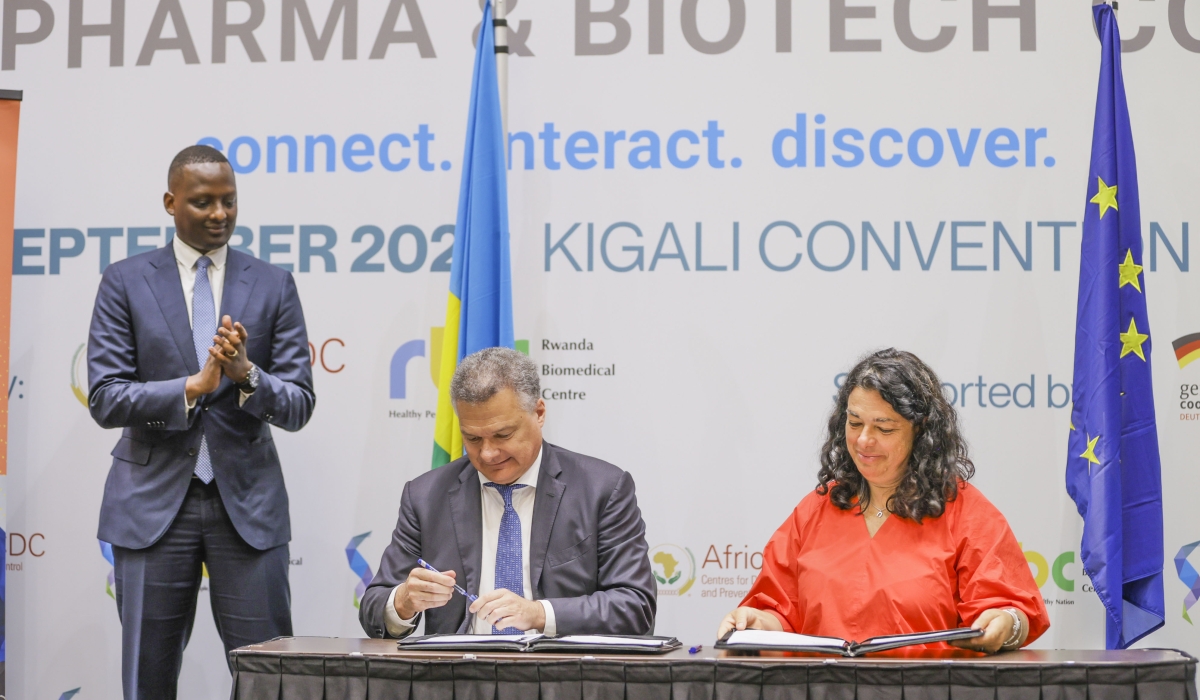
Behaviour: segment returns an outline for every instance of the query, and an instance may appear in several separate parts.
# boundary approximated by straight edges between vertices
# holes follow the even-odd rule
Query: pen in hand
[[[461,587],[455,583],[454,589],[465,597],[469,601],[473,603],[477,600],[477,596],[468,593]],[[422,567],[431,572],[440,574],[442,573],[430,565],[419,557],[416,562]]]

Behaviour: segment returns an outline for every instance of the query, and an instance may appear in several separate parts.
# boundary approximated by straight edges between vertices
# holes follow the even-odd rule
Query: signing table
[[[1196,658],[1174,650],[1086,651],[1019,651],[988,657],[964,651],[894,651],[853,659],[803,654],[729,654],[708,649],[690,655],[686,649],[659,656],[589,656],[537,653],[460,653],[399,651],[394,640],[292,637],[244,647],[230,652],[234,671],[232,699],[241,700],[591,700],[1196,700]]]

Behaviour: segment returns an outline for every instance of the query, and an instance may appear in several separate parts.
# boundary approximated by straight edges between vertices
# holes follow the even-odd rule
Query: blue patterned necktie
[[[505,589],[523,597],[523,578],[521,526],[520,519],[512,504],[513,491],[525,487],[524,483],[504,485],[489,482],[484,485],[495,489],[504,498],[504,510],[500,525],[495,566],[495,590]],[[493,634],[521,634],[521,631],[513,627],[498,629],[493,627]]]
[[[193,308],[192,316],[193,340],[199,366],[203,368],[209,356],[209,349],[213,344],[213,338],[217,331],[215,304],[208,273],[208,269],[212,262],[211,258],[202,255],[197,262],[192,304]],[[203,434],[194,471],[195,475],[205,484],[212,482],[214,474],[206,439]]]

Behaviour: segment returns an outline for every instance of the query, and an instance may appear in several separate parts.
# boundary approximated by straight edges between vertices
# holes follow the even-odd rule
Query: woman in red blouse
[[[1018,648],[1042,635],[1049,625],[1047,612],[1021,549],[1002,514],[968,481],[974,473],[953,406],[945,400],[936,374],[912,353],[888,349],[865,358],[848,374],[828,423],[817,488],[804,498],[764,548],[762,569],[743,602],[721,622],[719,637],[732,628],[784,631],[862,641],[873,636],[934,631],[968,625],[986,631],[982,636],[952,644],[989,653]]]

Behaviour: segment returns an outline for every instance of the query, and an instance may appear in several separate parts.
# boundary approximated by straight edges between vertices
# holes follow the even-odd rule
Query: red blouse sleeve
[[[956,568],[958,580],[957,602],[960,618],[969,625],[985,610],[1002,607],[1014,607],[1025,613],[1029,620],[1030,628],[1026,643],[1034,641],[1049,628],[1049,618],[1041,593],[1035,582],[1023,553],[1004,516],[973,486],[961,485],[959,495],[960,503],[956,532],[959,547]]]
[[[803,613],[797,597],[799,590],[796,568],[802,543],[802,526],[805,520],[806,506],[814,494],[804,499],[773,535],[764,549],[761,570],[740,606],[748,607],[771,612],[779,619],[785,631],[792,632],[803,628]]]

